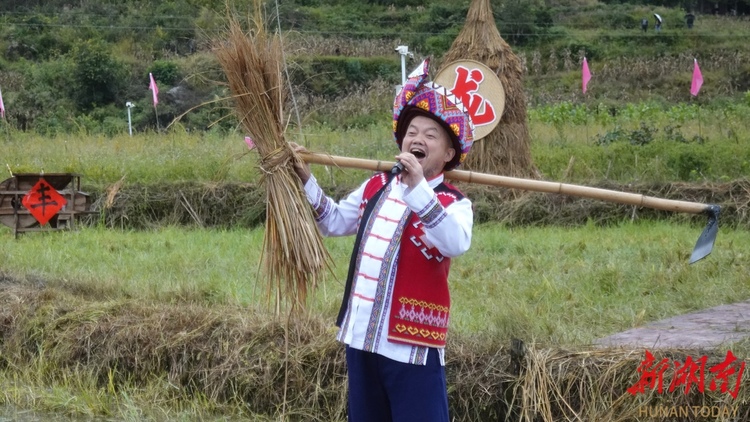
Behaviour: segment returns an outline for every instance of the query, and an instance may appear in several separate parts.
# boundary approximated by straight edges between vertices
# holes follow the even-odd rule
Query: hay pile
[[[98,391],[118,395],[162,383],[165,387],[154,391],[153,401],[174,406],[198,399],[202,405],[217,409],[229,407],[276,420],[345,421],[346,393],[345,362],[342,346],[336,342],[324,318],[316,316],[295,319],[291,324],[266,312],[233,306],[186,303],[146,303],[142,300],[97,301],[103,292],[65,290],[23,284],[0,273],[0,366],[8,378],[17,374],[22,382],[26,368],[35,368],[35,376],[75,384],[77,377],[94,375]],[[638,368],[644,357],[644,350],[592,349],[565,350],[558,347],[531,345],[510,347],[508,340],[454,335],[449,340],[446,365],[451,416],[458,422],[518,420],[525,422],[592,421],[649,421],[746,420],[750,415],[750,378],[744,375],[737,399],[706,387],[705,393],[676,391],[633,396],[626,391],[639,380]],[[676,417],[663,413],[663,409],[689,409],[693,406],[732,410],[734,418]],[[685,356],[708,356],[710,366],[723,360],[724,354],[717,351],[651,350],[656,357],[685,362]],[[667,385],[673,376],[673,370],[668,370],[664,378]]]
[[[464,164],[465,169],[481,172],[523,178],[540,178],[539,173],[533,163],[530,150],[530,136],[527,125],[526,99],[522,81],[523,73],[521,62],[501,36],[496,26],[489,0],[473,0],[468,11],[466,23],[449,50],[443,58],[445,65],[457,60],[466,59],[479,61],[495,71],[503,86],[505,93],[505,111],[499,123],[491,133],[481,140],[475,143]]]
[[[74,292],[51,288],[38,288],[21,285],[0,273],[0,369],[16,368],[21,372],[38,364],[49,372],[42,375],[56,381],[92,375],[100,389],[118,394],[162,384],[153,402],[176,403],[199,399],[218,408],[228,405],[245,409],[253,415],[278,415],[283,404],[288,405],[287,417],[303,411],[317,417],[292,419],[326,421],[341,420],[345,410],[345,388],[344,357],[339,346],[321,319],[298,316],[292,324],[267,312],[240,307],[195,305],[194,301],[175,304],[153,303],[135,300],[97,301],[93,298],[102,296],[101,292]]]
[[[254,28],[247,34],[236,17],[230,17],[226,37],[216,41],[214,45],[214,52],[226,75],[235,106],[235,112],[242,127],[253,139],[260,155],[260,168],[262,172],[262,183],[266,189],[266,228],[264,246],[263,267],[270,285],[269,292],[273,297],[278,313],[283,303],[290,303],[292,309],[304,309],[308,290],[316,285],[318,280],[329,266],[330,258],[322,241],[322,237],[315,224],[312,209],[308,203],[300,182],[293,169],[294,161],[300,161],[283,137],[286,124],[283,107],[286,101],[288,85],[282,76],[285,66],[280,36],[266,33],[261,13],[262,1],[255,0]]]
[[[121,184],[114,195],[112,188],[102,192],[89,190],[94,201],[92,208],[101,212],[99,216],[88,216],[80,222],[89,225],[103,224],[107,227],[122,229],[144,229],[171,225],[231,228],[253,228],[264,223],[266,210],[264,201],[265,193],[261,185],[242,183],[208,183],[186,182],[160,185]],[[512,226],[537,226],[542,225],[577,226],[593,222],[604,225],[635,219],[705,222],[705,216],[656,210],[557,194],[535,193],[515,197],[506,189],[471,184],[461,188],[474,202],[476,223],[499,222]],[[596,183],[591,186],[611,190],[636,193],[659,198],[718,204],[722,206],[720,220],[722,228],[750,228],[750,180],[738,180],[729,183],[695,184],[676,182],[633,185],[622,185],[611,183]],[[343,197],[355,187],[339,185],[324,188],[336,198]]]

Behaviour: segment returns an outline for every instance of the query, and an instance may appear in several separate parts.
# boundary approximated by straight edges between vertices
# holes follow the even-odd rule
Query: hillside
[[[0,3],[0,82],[10,127],[47,134],[76,132],[114,134],[127,132],[126,101],[136,104],[132,111],[133,130],[162,129],[185,112],[179,123],[189,130],[233,130],[226,101],[211,102],[227,95],[221,84],[223,76],[210,51],[211,43],[220,40],[226,14],[225,0],[130,1],[18,1]],[[526,67],[525,91],[530,106],[548,105],[565,101],[584,104],[591,109],[616,109],[626,103],[646,101],[664,105],[690,101],[717,105],[743,99],[750,87],[750,58],[745,46],[750,36],[749,1],[720,2],[719,12],[727,12],[731,2],[738,14],[710,14],[704,1],[599,2],[594,0],[542,1],[491,1],[499,29]],[[407,44],[416,57],[407,64],[412,66],[423,57],[434,56],[438,62],[462,27],[469,1],[437,0],[424,7],[416,0],[381,1],[295,0],[263,4],[269,26],[282,29],[292,84],[304,124],[359,127],[382,121],[392,99],[392,86],[399,82],[401,70],[395,46]],[[700,60],[706,84],[696,100],[688,92],[693,58]],[[585,97],[580,93],[580,63],[585,54],[594,75]],[[160,91],[158,108],[154,109],[148,87],[148,74],[153,73]],[[247,15],[251,0],[233,1],[234,14]],[[685,4],[695,11],[694,28],[685,25]],[[660,32],[654,31],[654,12],[665,20]],[[648,29],[642,32],[640,24],[642,18],[650,19]],[[365,97],[368,107],[360,107]]]

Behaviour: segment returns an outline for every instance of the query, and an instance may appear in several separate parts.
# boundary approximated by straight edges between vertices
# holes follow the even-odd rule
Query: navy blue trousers
[[[346,351],[348,378],[348,422],[449,422],[447,388],[444,368],[440,363],[438,350],[430,349],[426,366],[397,362],[380,355],[351,348],[347,346]]]

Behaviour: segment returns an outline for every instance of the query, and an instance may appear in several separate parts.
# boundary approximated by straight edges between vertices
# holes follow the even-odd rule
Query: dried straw
[[[226,39],[215,43],[215,53],[226,75],[235,105],[235,111],[244,130],[253,138],[260,156],[260,168],[263,175],[262,182],[266,188],[266,225],[264,245],[263,268],[269,280],[269,295],[273,296],[278,313],[283,302],[291,303],[292,309],[304,307],[308,290],[316,285],[324,270],[329,267],[330,257],[322,241],[322,237],[315,224],[312,210],[307,201],[300,182],[293,169],[294,161],[298,159],[284,138],[284,120],[283,105],[287,97],[286,84],[282,74],[284,68],[282,44],[279,34],[267,34],[261,18],[261,2],[255,0],[254,28],[247,34],[236,17],[230,17]]]
[[[443,58],[443,62],[448,64],[457,60],[468,59],[479,61],[495,71],[503,86],[505,93],[505,110],[499,123],[491,133],[481,140],[475,143],[464,164],[464,168],[476,171],[525,178],[539,178],[540,176],[532,160],[530,149],[530,136],[527,124],[526,99],[522,81],[523,69],[520,60],[501,36],[496,26],[489,0],[472,0],[467,16],[466,23],[449,50]]]
[[[745,402],[741,394],[735,402],[729,394],[718,391],[709,391],[708,387],[701,393],[695,384],[687,395],[684,384],[670,392],[670,383],[675,377],[676,366],[663,373],[664,390],[660,393],[649,387],[645,392],[634,396],[626,390],[639,380],[638,369],[644,357],[644,350],[620,349],[590,349],[566,350],[558,348],[552,349],[529,344],[525,349],[524,361],[522,373],[514,387],[513,401],[516,408],[520,409],[519,420],[523,422],[551,421],[610,421],[608,422],[696,420],[692,418],[685,419],[651,415],[658,406],[669,409],[700,407],[704,406],[728,409]],[[671,361],[685,362],[687,356],[706,355],[710,366],[719,362],[724,358],[719,350],[664,349],[652,351],[658,362],[665,357]]]

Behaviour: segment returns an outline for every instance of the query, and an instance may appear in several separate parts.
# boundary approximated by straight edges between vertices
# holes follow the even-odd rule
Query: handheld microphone
[[[393,167],[391,170],[391,174],[393,175],[397,175],[403,172],[404,170],[404,166],[399,160]]]

